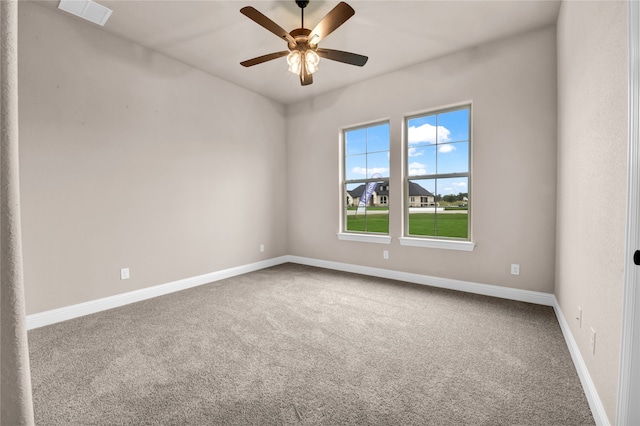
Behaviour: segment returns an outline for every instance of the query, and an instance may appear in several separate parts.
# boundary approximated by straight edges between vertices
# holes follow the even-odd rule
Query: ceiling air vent
[[[112,10],[91,0],[60,0],[58,8],[62,10],[85,19],[96,24],[103,26],[111,15]]]

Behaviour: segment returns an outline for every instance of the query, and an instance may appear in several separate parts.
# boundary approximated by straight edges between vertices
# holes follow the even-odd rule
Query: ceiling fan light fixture
[[[300,74],[301,70],[302,62],[302,57],[304,56],[305,65],[307,73],[312,74],[318,70],[319,56],[315,51],[311,50],[307,50],[303,53],[298,50],[293,50],[288,54],[287,58],[287,62],[289,66],[288,70],[295,74]]]
[[[308,72],[308,73],[312,74],[318,70],[319,56],[315,51],[311,50],[307,50],[305,53],[305,58],[306,68]]]
[[[296,50],[293,50],[288,54],[287,58],[287,62],[289,66],[288,70],[293,73],[295,74],[299,74],[301,69],[301,55],[300,51]]]

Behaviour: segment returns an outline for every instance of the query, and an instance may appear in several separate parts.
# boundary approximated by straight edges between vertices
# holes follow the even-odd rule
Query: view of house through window
[[[408,138],[406,157],[407,197],[405,204],[408,227],[405,231],[406,235],[444,238],[469,239],[469,190],[470,168],[470,107],[467,106],[406,118],[406,127]]]
[[[389,234],[389,151],[390,147],[389,136],[389,123],[385,122],[362,127],[344,130],[344,184],[345,198],[344,231]]]

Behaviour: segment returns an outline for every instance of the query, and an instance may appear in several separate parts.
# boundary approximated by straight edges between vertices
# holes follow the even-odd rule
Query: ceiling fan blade
[[[331,33],[345,22],[352,16],[355,14],[354,9],[345,2],[341,2],[324,17],[316,26],[309,35],[309,43],[312,44],[317,45],[319,41],[325,38]]]
[[[248,7],[243,7],[240,11],[241,13],[249,18],[263,27],[276,35],[280,38],[285,40],[290,43],[295,45],[296,43],[295,39],[285,30],[277,24],[260,12],[251,6],[246,6]]]
[[[319,48],[315,51],[319,56],[328,59],[361,67],[365,65],[369,57],[349,52],[342,51],[330,49]]]
[[[313,83],[313,79],[312,74],[307,72],[306,64],[303,60],[301,64],[300,79],[301,85],[304,86],[309,85]]]
[[[309,85],[313,83],[313,79],[312,74],[301,74],[300,79],[301,81],[301,85],[304,86]]]
[[[272,53],[244,61],[240,63],[242,65],[246,67],[250,67],[262,63],[275,59],[288,55],[290,53],[287,51],[282,51],[278,52]]]

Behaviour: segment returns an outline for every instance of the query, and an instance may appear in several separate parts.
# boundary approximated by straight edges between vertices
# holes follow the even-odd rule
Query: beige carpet
[[[291,264],[287,264],[31,331],[29,337],[36,423],[42,425],[267,425],[296,424],[421,425],[503,425],[524,424],[547,425],[580,425],[594,422],[552,308]]]

